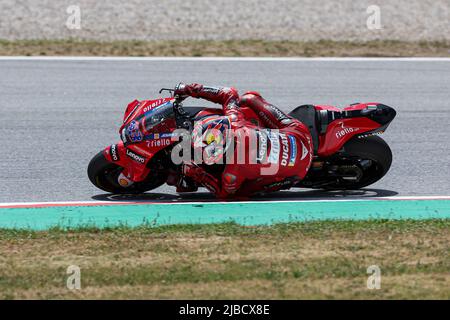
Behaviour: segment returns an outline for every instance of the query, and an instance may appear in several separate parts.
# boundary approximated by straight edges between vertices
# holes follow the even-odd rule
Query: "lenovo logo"
[[[140,163],[143,164],[145,163],[145,158],[133,152],[128,149],[126,151],[127,156],[134,160],[135,161]]]

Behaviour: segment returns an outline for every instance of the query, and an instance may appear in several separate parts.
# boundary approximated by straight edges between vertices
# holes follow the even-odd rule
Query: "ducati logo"
[[[281,165],[283,166],[287,166],[289,157],[289,145],[288,140],[286,135],[282,133],[280,133],[279,136],[281,137],[282,145],[282,156]]]

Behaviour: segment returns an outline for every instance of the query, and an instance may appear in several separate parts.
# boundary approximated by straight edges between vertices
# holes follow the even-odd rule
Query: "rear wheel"
[[[386,142],[381,138],[377,136],[371,136],[364,138],[353,138],[344,145],[343,151],[339,156],[342,160],[337,160],[345,163],[336,165],[338,166],[337,172],[347,177],[337,179],[336,182],[326,185],[324,189],[359,189],[372,184],[381,179],[389,171],[392,161],[392,153],[390,148]]]
[[[130,186],[125,188],[118,184],[117,179],[123,169],[122,167],[108,161],[105,157],[102,151],[93,157],[88,166],[87,174],[90,180],[96,187],[104,191],[118,194],[123,193],[142,193],[157,188],[166,182],[167,176],[165,173],[158,170],[152,170],[151,172],[145,181],[135,183]]]

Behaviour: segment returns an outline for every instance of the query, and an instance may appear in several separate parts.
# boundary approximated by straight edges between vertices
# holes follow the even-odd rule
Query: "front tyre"
[[[161,173],[152,171],[147,179],[141,182],[135,183],[128,187],[122,187],[117,181],[119,176],[123,169],[121,166],[110,162],[106,159],[102,151],[93,157],[88,166],[87,172],[90,180],[96,187],[107,192],[118,194],[131,193],[142,193],[157,188],[166,182],[167,177]]]

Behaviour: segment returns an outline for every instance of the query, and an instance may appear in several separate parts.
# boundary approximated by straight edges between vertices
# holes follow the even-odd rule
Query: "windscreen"
[[[172,118],[174,117],[174,113],[172,103],[173,102],[169,101],[149,111],[144,114],[144,124],[146,131],[150,131],[153,127],[159,124],[167,119]]]

